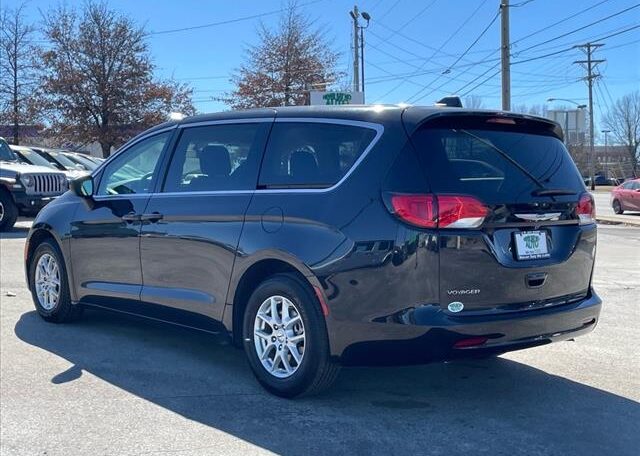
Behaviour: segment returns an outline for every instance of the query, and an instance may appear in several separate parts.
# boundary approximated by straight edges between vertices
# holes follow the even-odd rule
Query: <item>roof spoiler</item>
[[[441,99],[435,103],[435,106],[442,107],[453,107],[462,108],[463,106],[460,97],[456,96],[448,96],[450,97],[445,97]]]

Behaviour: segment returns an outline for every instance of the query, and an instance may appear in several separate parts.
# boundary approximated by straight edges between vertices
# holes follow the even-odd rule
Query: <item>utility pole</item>
[[[593,81],[601,75],[593,72],[599,63],[605,62],[605,59],[595,60],[592,55],[595,50],[604,45],[603,43],[587,43],[583,45],[577,45],[576,47],[584,51],[587,55],[587,60],[573,61],[577,64],[586,65],[587,75],[584,79],[586,79],[588,84],[589,112],[589,129],[590,135],[589,168],[591,186],[591,190],[595,190],[594,151],[594,123],[593,100]]]
[[[604,162],[605,178],[609,179],[608,170],[608,135],[611,131],[606,129],[605,130],[601,130],[601,131],[605,136],[605,145]]]
[[[349,12],[350,15],[353,21],[353,34],[354,40],[353,47],[354,51],[353,66],[353,89],[354,93],[360,91],[360,62],[359,51],[360,53],[358,18],[360,15],[357,5],[355,5],[353,10]]]
[[[502,86],[502,110],[511,110],[511,105],[510,100],[511,96],[510,77],[510,43],[509,20],[509,0],[501,0],[500,6],[501,18],[501,64]]]

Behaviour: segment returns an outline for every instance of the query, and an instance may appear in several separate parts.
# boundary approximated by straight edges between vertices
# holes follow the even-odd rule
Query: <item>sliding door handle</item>
[[[128,223],[132,223],[138,221],[140,221],[140,215],[132,211],[127,214],[123,215],[121,218]]]
[[[153,213],[146,214],[142,214],[139,218],[143,221],[148,221],[152,223],[155,223],[163,219],[163,215],[157,212],[153,212]]]

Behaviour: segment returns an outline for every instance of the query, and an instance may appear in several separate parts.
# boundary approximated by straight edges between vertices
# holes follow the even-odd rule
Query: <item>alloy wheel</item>
[[[35,285],[37,298],[39,303],[45,310],[50,311],[56,307],[59,301],[61,288],[60,269],[56,259],[51,254],[45,253],[38,260],[35,271]]]
[[[2,202],[0,200],[0,224],[4,218],[5,212],[4,206]]]
[[[254,346],[259,359],[262,365],[268,373],[278,378],[287,378],[294,374],[301,365],[304,355],[306,337],[304,325],[299,311],[292,301],[282,296],[271,296],[264,301],[259,308],[254,321]]]

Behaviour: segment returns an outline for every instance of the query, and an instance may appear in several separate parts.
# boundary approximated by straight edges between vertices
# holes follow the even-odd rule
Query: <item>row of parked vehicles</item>
[[[0,137],[0,232],[11,229],[15,223],[18,216],[35,216],[41,208],[53,199],[66,191],[71,180],[90,173],[100,164],[102,160],[85,154],[41,147],[11,146],[4,139]]]

